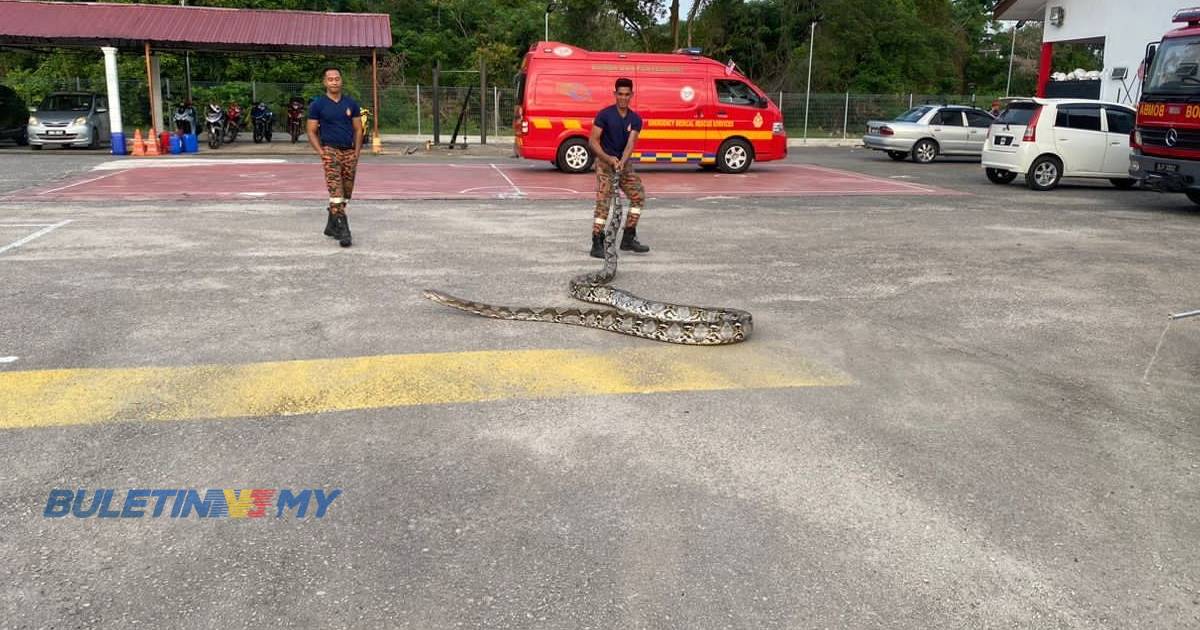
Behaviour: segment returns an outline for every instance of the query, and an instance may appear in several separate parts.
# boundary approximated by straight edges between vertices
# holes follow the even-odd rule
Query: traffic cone
[[[160,156],[161,154],[158,144],[158,137],[153,127],[149,132],[146,142],[146,156]]]
[[[137,128],[133,139],[132,154],[134,156],[144,156],[145,154],[143,139],[139,128]]]

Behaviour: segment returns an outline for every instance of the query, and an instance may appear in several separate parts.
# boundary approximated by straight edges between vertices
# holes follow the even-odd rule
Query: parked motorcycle
[[[244,124],[242,114],[243,110],[238,103],[235,101],[230,103],[226,110],[225,135],[225,141],[231,143],[235,141]]]
[[[177,135],[181,137],[185,135],[195,133],[197,128],[196,121],[197,115],[195,110],[190,101],[184,101],[179,104],[174,112],[173,119]]]
[[[253,128],[253,138],[255,143],[261,143],[263,140],[271,142],[274,114],[267,106],[264,102],[260,101],[251,109],[251,116]]]
[[[363,130],[363,146],[369,146],[371,141],[371,136],[370,117],[371,113],[369,109],[365,107],[361,107],[360,110],[361,121]]]
[[[205,118],[208,135],[208,143],[211,149],[218,149],[222,143],[225,131],[225,113],[222,107],[216,103],[211,103],[207,106]]]
[[[292,97],[289,101],[287,112],[288,130],[292,143],[296,143],[300,135],[304,132],[305,122],[305,103],[303,99],[299,97]]]

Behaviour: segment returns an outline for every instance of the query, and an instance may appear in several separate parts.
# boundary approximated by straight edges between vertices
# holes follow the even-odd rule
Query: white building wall
[[[1172,23],[1172,18],[1178,10],[1200,5],[1200,0],[1048,0],[1044,20],[1044,42],[1063,42],[1092,39],[1104,39],[1104,68],[1085,68],[1085,70],[1101,70],[1103,74],[1101,100],[1129,103],[1135,101],[1140,91],[1140,82],[1136,76],[1147,43],[1160,40],[1164,33],[1178,26]],[[1060,27],[1050,23],[1050,11],[1057,6],[1064,8],[1064,20]],[[1123,82],[1109,78],[1114,67],[1128,67],[1128,78]],[[1070,72],[1075,68],[1053,68],[1053,72]],[[1127,88],[1132,89],[1132,97],[1125,92]]]

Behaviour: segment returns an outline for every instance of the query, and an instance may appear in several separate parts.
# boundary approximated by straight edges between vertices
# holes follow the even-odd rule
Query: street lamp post
[[[1010,95],[1013,66],[1013,62],[1015,55],[1015,45],[1018,31],[1025,22],[1019,20],[1012,30],[1012,38],[1010,50],[1010,56],[1007,82],[1006,87],[1006,97]]]
[[[809,114],[811,87],[812,66],[813,56],[813,50],[815,46],[815,29],[818,22],[815,21],[811,23],[810,34],[810,47],[808,65],[808,75],[806,89],[805,112],[803,137],[807,142],[807,133],[809,118]]]
[[[544,27],[544,41],[549,41],[548,28],[548,19],[550,14],[553,10],[553,2],[548,2],[545,12],[544,17],[545,22]]]

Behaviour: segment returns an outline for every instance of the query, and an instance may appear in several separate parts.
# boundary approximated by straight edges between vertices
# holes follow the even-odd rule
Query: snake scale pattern
[[[664,342],[689,345],[721,345],[737,343],[748,339],[752,331],[752,317],[749,312],[732,308],[691,306],[648,300],[609,285],[617,272],[616,234],[622,218],[622,205],[615,187],[604,232],[604,265],[600,271],[575,276],[569,283],[569,294],[576,299],[613,308],[583,308],[500,306],[466,300],[431,289],[423,291],[424,298],[455,308],[493,319],[549,322],[589,327]]]

